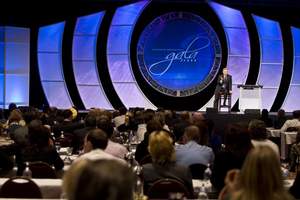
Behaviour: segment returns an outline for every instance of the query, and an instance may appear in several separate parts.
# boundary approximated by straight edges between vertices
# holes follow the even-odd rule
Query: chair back
[[[193,164],[189,166],[190,171],[192,175],[192,178],[195,179],[202,179],[204,178],[203,174],[204,176],[204,171],[206,170],[207,166],[199,163],[195,164]]]
[[[155,182],[154,183],[148,190],[147,195],[150,199],[167,199],[169,198],[171,193],[182,193],[185,197],[189,198],[193,198],[193,197],[183,183],[180,182],[174,179],[170,179],[166,178],[167,179],[161,179]]]
[[[35,162],[31,162],[29,163],[29,167],[32,172],[32,178],[53,178],[53,179],[57,178],[55,170],[47,163],[41,161],[37,161]]]
[[[0,192],[0,197],[3,198],[33,198],[37,199],[42,198],[42,195],[39,187],[36,183],[29,179],[24,177],[15,177],[7,180],[2,186]]]

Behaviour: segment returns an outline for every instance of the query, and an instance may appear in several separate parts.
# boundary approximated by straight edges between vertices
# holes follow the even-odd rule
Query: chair
[[[154,183],[148,190],[147,192],[147,196],[151,199],[168,199],[170,193],[180,193],[184,194],[185,197],[189,198],[193,198],[193,195],[191,194],[190,193],[183,183],[180,182],[174,179],[170,179],[166,178],[167,179],[161,179],[155,182]]]
[[[222,108],[227,108],[229,113],[230,111],[231,113],[231,94],[227,94],[227,96],[226,100],[227,104],[225,105],[223,105],[224,99],[224,93],[220,93],[219,104],[218,102],[219,108],[218,107],[219,112]]]
[[[53,179],[57,178],[55,170],[47,163],[41,161],[37,161],[35,162],[31,162],[29,163],[29,167],[32,172],[32,178],[49,178]]]
[[[21,177],[15,177],[8,179],[2,186],[0,192],[0,197],[3,198],[36,198],[34,199],[42,198],[42,195],[39,187],[36,183],[31,180],[27,178]]]
[[[195,164],[193,164],[189,166],[190,171],[192,175],[192,178],[195,179],[203,179],[204,177],[204,171],[206,170],[207,166],[199,163]]]

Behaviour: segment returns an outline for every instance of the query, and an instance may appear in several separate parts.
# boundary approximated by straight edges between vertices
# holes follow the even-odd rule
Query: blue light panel
[[[113,109],[105,94],[102,86],[98,72],[97,66],[96,49],[98,33],[105,12],[100,12],[93,14],[89,15],[78,18],[77,21],[74,34],[72,54],[73,58],[73,70],[78,91],[83,102],[86,109],[88,109],[93,107],[109,109]]]
[[[227,66],[230,74],[232,75],[233,82],[232,95],[232,106],[234,106],[239,97],[239,90],[236,86],[240,84],[245,84],[248,74],[249,70],[250,58],[250,42],[248,30],[245,22],[241,12],[238,10],[213,2],[208,3],[217,15],[222,25],[225,32],[227,44],[228,52]],[[207,107],[213,107],[213,96],[207,104],[203,106],[200,110],[205,111]]]
[[[29,106],[29,68],[30,34],[30,30],[26,28],[14,27],[7,27],[9,26],[0,28],[1,35],[0,49],[0,58],[1,62],[0,67],[0,72],[1,76],[0,81],[0,99],[1,107],[5,107],[7,108],[10,103],[15,103],[19,106]]]
[[[300,100],[299,102],[300,96],[300,30],[299,28],[291,27],[292,35],[293,39],[294,55],[293,71],[292,78],[287,95],[283,104],[282,108],[290,112],[295,110],[299,110],[300,106]]]
[[[261,52],[261,62],[258,80],[257,83],[263,85],[262,94],[262,108],[267,109],[271,108],[276,97],[280,84],[283,68],[283,45],[280,27],[278,22],[257,16],[253,15],[254,20],[257,28],[259,37]]]
[[[54,24],[48,26],[40,27],[38,35],[38,64],[40,76],[45,95],[50,106],[54,106],[60,108],[70,108],[73,104],[69,95],[64,78],[63,73],[63,68],[61,59],[62,43],[65,22],[60,23]]]
[[[117,9],[113,18],[109,31],[107,49],[107,56],[109,72],[115,90],[122,102],[127,108],[132,107],[142,107],[156,109],[156,107],[148,100],[139,87],[135,79],[131,69],[130,56],[130,46],[132,34],[135,24],[137,20],[144,8],[148,5],[149,1],[141,1],[136,3],[121,7]],[[125,71],[126,75],[122,76],[118,74]],[[119,64],[122,62],[124,65]],[[123,79],[126,82],[122,82]]]

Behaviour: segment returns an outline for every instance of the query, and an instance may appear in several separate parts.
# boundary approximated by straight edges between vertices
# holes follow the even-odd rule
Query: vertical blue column
[[[105,94],[102,86],[97,68],[96,50],[98,33],[105,12],[102,12],[78,18],[75,29],[74,33],[72,54],[73,58],[73,69],[76,83],[79,93],[84,104],[86,109],[93,107],[109,109],[113,108]]]
[[[254,20],[258,31],[261,51],[260,62],[261,60],[259,74],[257,84],[263,85],[262,94],[262,108],[271,109],[277,94],[280,85],[283,69],[283,45],[281,32],[279,23],[268,19],[253,15]]]
[[[116,92],[120,98],[122,102],[127,108],[132,107],[142,107],[156,109],[156,107],[148,100],[139,87],[137,82],[132,71],[131,61],[130,56],[130,48],[132,33],[134,29],[135,24],[137,20],[144,8],[148,5],[149,1],[140,1],[140,2],[121,7],[117,9],[112,21],[109,31],[107,49],[107,56],[109,72],[114,88]]]
[[[0,27],[0,107],[6,107],[6,109],[11,102],[15,103],[19,106],[29,106],[29,61],[30,39],[30,30],[27,28],[11,27],[7,26],[5,27]]]
[[[300,106],[300,100],[299,102],[300,96],[300,29],[298,28],[293,27],[291,28],[293,40],[294,53],[293,68],[293,72],[292,77],[287,95],[283,104],[282,108],[290,112],[295,110],[299,110]]]
[[[62,58],[62,42],[65,23],[61,22],[56,24],[51,25],[42,27],[39,29],[38,38],[38,62],[39,72],[43,88],[48,102],[50,106],[54,106],[58,108],[70,108],[73,104],[67,89],[63,73]]]
[[[239,95],[239,90],[236,86],[240,84],[245,84],[249,72],[250,58],[250,42],[248,30],[241,12],[235,9],[230,8],[214,2],[210,2],[209,4],[214,11],[216,13],[222,24],[226,37],[228,52],[227,66],[231,75],[233,80],[232,91],[232,107],[238,99]],[[212,107],[213,99],[212,99],[200,110],[204,110],[208,107]]]

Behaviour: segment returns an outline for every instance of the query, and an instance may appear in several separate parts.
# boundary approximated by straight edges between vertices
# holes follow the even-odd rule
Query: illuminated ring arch
[[[104,16],[106,12],[100,12],[78,18],[76,24],[74,32],[72,49],[73,69],[76,84],[78,91],[86,109],[92,108],[92,107],[108,109],[113,109],[113,108],[106,95],[103,89],[99,75],[97,65],[97,61],[96,50],[98,34],[101,23]]]
[[[239,90],[236,86],[240,84],[245,84],[249,72],[250,66],[250,42],[248,30],[244,19],[240,11],[214,2],[209,2],[210,7],[214,10],[222,24],[226,37],[227,46],[228,52],[227,65],[229,72],[232,76],[233,83],[232,88],[232,106],[234,106],[238,99],[239,95]],[[213,107],[214,96],[199,110],[205,111],[207,107]]]
[[[73,104],[66,86],[65,80],[63,72],[62,57],[62,44],[65,22],[62,22],[50,25],[39,28],[38,37],[38,66],[41,83],[49,105],[59,108],[70,108]]]
[[[107,46],[107,58],[109,73],[113,86],[115,90],[122,102],[127,108],[134,107],[143,107],[147,108],[156,109],[156,106],[154,105],[148,100],[139,87],[137,82],[134,76],[132,69],[130,57],[130,47],[132,34],[137,20],[140,15],[144,9],[151,1],[141,1],[136,3],[121,7],[117,9],[115,13],[109,29],[108,39]]]
[[[137,47],[137,59],[140,72],[149,85],[153,87],[157,91],[166,95],[174,97],[184,97],[191,96],[200,92],[206,88],[212,81],[215,78],[220,67],[222,53],[221,50],[221,45],[217,35],[212,27],[201,17],[189,12],[169,12],[157,17],[148,24],[141,34]],[[182,22],[189,23],[193,23],[192,28],[197,27],[197,31],[189,29],[188,34],[183,36],[178,34],[179,38],[175,37],[179,45],[175,50],[169,48],[170,43],[174,43],[174,37],[170,42],[164,35],[157,39],[157,27],[159,33],[163,33],[162,25],[169,33],[171,28],[187,25]],[[158,73],[153,70],[154,66],[160,66],[167,60],[160,60],[157,63],[157,57],[165,59],[171,55],[173,56],[174,61],[170,61],[175,65],[175,70],[171,69],[171,64],[163,66],[166,67]],[[199,57],[192,58],[196,63],[191,63],[189,59],[185,57],[190,45],[197,49],[189,50],[196,55],[201,54],[206,54],[200,57],[199,61],[197,61]],[[164,38],[164,44],[159,43],[156,45],[151,36],[156,35],[155,39],[160,41],[159,38]],[[167,81],[163,80],[170,77],[165,75],[169,70],[173,70],[172,79]],[[205,41],[202,46],[196,45],[198,41]],[[212,61],[207,63],[202,62],[207,59]],[[163,52],[160,54],[155,53],[155,57],[153,51]],[[184,55],[183,58],[175,58],[179,55]],[[188,65],[181,64],[187,60],[188,60]],[[187,30],[191,25],[187,26],[183,29]],[[204,49],[209,49],[209,51],[200,51]],[[177,79],[175,78],[177,75],[182,77]],[[185,75],[189,79],[182,79]],[[168,23],[173,24],[167,28]],[[188,48],[183,52],[182,48]],[[150,58],[151,62],[146,63]],[[174,62],[181,63],[176,65]],[[182,68],[187,69],[183,72]],[[203,70],[199,70],[201,66]],[[192,68],[192,72],[188,71]],[[202,76],[202,80],[198,78]],[[177,82],[176,86],[173,82]],[[187,43],[188,40],[191,43]],[[163,45],[159,47],[157,45]],[[193,80],[192,84],[190,80]],[[155,44],[155,46],[150,45]],[[179,53],[174,53],[179,51]],[[201,58],[203,59],[201,63]]]

